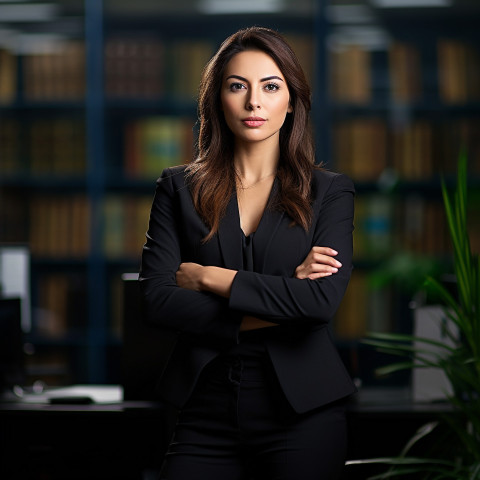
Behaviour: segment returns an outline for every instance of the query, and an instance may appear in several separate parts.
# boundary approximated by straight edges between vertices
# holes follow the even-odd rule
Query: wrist
[[[207,291],[226,298],[230,297],[230,290],[236,271],[214,266],[205,266],[202,270],[199,280],[202,290]]]
[[[206,266],[202,266],[200,271],[199,282],[200,290],[204,291],[208,291],[211,287],[211,268],[213,267]]]

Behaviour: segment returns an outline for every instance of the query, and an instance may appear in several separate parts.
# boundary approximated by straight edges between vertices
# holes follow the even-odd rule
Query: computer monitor
[[[30,252],[28,247],[24,245],[12,244],[0,244],[0,296],[3,298],[21,298],[21,327],[24,332],[30,331],[31,325],[30,275]]]
[[[23,333],[21,327],[21,298],[0,298],[0,393],[11,388],[16,385],[24,385],[24,364],[23,341]]]

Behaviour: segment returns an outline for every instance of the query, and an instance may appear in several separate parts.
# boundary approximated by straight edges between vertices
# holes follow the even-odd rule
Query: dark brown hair
[[[220,90],[226,65],[236,54],[248,50],[259,50],[269,55],[276,63],[285,78],[290,94],[290,101],[294,111],[288,115],[280,131],[280,158],[277,174],[280,186],[275,206],[282,209],[292,218],[293,222],[306,229],[310,226],[312,214],[311,201],[311,181],[315,160],[313,142],[309,126],[309,114],[311,107],[310,89],[300,64],[294,52],[280,34],[273,30],[261,27],[251,27],[237,32],[226,39],[204,69],[200,85],[198,102],[199,130],[196,159],[187,167],[189,182],[195,208],[210,230],[205,240],[209,240],[217,231],[221,220],[235,187],[235,174],[233,166],[233,154],[234,138],[225,121],[221,106]]]

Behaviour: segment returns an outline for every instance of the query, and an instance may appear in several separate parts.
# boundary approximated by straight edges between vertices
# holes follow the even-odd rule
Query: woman
[[[190,165],[166,169],[158,181],[142,261],[140,278],[148,322],[176,331],[178,339],[158,386],[163,399],[179,409],[178,423],[162,469],[162,479],[283,479],[339,479],[345,459],[346,441],[344,399],[355,390],[330,338],[328,326],[344,294],[351,272],[354,189],[350,179],[315,167],[313,145],[309,132],[310,90],[295,55],[280,35],[269,29],[254,27],[237,32],[226,40],[204,70],[200,88],[198,156]]]

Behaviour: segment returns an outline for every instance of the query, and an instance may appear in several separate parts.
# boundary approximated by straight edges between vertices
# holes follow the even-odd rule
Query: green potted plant
[[[453,263],[456,282],[456,293],[452,294],[442,283],[431,277],[426,278],[425,287],[441,300],[443,313],[454,328],[445,328],[448,343],[424,337],[391,333],[374,333],[369,335],[365,342],[380,351],[402,357],[399,362],[383,367],[377,372],[383,375],[406,369],[433,368],[443,372],[451,387],[446,395],[446,400],[451,407],[451,413],[442,416],[439,421],[427,424],[414,434],[402,452],[397,457],[368,459],[348,462],[353,465],[374,463],[388,465],[385,472],[375,476],[370,479],[405,478],[472,480],[480,479],[480,258],[471,251],[467,221],[467,163],[466,154],[462,153],[459,158],[456,188],[452,196],[449,192],[446,185],[442,180],[442,192],[446,217],[453,248]],[[430,443],[427,451],[421,447],[426,438],[442,429],[442,441]]]

